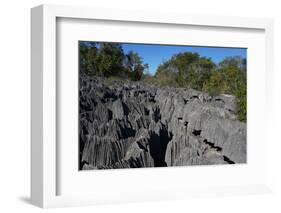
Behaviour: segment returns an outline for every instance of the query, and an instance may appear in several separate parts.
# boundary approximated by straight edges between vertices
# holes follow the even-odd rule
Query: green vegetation
[[[157,70],[154,83],[161,86],[172,86],[190,88],[202,91],[207,92],[212,96],[216,96],[222,94],[230,94],[236,96],[237,108],[237,115],[239,120],[246,122],[246,110],[247,106],[246,85],[246,59],[242,59],[241,57],[227,57],[217,65],[213,63],[211,59],[203,57],[201,57],[196,53],[185,52],[173,55],[170,59],[162,63]]]
[[[157,82],[161,85],[167,85],[181,87],[192,88],[198,90],[202,90],[204,82],[206,82],[210,77],[211,73],[215,66],[215,64],[209,59],[204,57],[200,57],[198,53],[185,52],[183,53],[179,53],[174,55],[167,61],[166,61],[159,66],[156,72],[156,76]]]
[[[123,79],[123,78],[116,76],[112,76],[105,78],[104,83],[108,86],[114,85],[112,84],[116,81],[119,81]]]
[[[103,42],[105,43],[87,42],[80,42],[79,47],[80,56],[79,54],[80,67],[80,71],[88,75],[92,75],[104,77],[111,77],[113,76],[118,77],[127,78],[134,81],[141,80],[143,74],[146,69],[148,69],[148,65],[143,63],[142,58],[135,52],[131,51],[127,54],[124,53],[122,47],[119,43],[111,43]]]
[[[103,77],[107,77],[106,82],[108,84],[117,79],[127,79],[135,81],[143,81],[160,86],[168,86],[190,88],[206,92],[213,96],[221,94],[230,94],[236,96],[237,108],[237,116],[240,121],[246,122],[247,101],[246,94],[247,89],[246,80],[246,59],[239,57],[228,57],[223,60],[219,64],[215,64],[210,58],[202,57],[198,53],[184,52],[175,54],[171,58],[159,65],[155,75],[153,76],[148,73],[148,65],[144,63],[141,57],[135,52],[131,51],[125,54],[120,43],[110,43],[80,42],[79,47],[80,53],[79,57],[80,63],[80,71],[88,75],[94,75]]]

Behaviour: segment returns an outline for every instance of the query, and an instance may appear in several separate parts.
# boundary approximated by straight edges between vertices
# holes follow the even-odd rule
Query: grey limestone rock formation
[[[205,93],[190,89],[166,87],[162,88],[140,82],[114,81],[109,84],[102,78],[81,75],[79,97],[80,108],[79,117],[80,127],[79,152],[80,169],[84,170],[95,169],[124,168],[158,167],[173,166],[200,165],[246,163],[246,124],[238,121],[235,114],[235,100],[233,96],[227,95],[212,97]]]

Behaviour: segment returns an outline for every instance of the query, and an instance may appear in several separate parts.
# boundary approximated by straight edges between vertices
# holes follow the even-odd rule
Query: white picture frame
[[[142,11],[127,11],[115,10],[104,8],[91,8],[68,6],[42,5],[31,9],[31,54],[32,58],[31,69],[31,80],[32,84],[31,93],[32,100],[31,107],[31,141],[31,199],[32,203],[43,208],[52,207],[87,205],[102,203],[123,202],[133,201],[134,202],[144,200],[143,194],[133,196],[128,192],[122,196],[118,194],[106,197],[106,194],[99,199],[96,196],[86,195],[58,195],[58,176],[60,168],[57,164],[59,158],[57,150],[57,97],[57,90],[59,82],[57,79],[57,22],[59,18],[70,19],[112,21],[124,22],[145,23],[153,23],[154,25],[171,26],[199,26],[203,28],[223,28],[229,30],[239,30],[248,29],[259,30],[264,33],[265,50],[264,55],[264,67],[263,71],[266,75],[264,82],[266,86],[263,91],[265,94],[267,104],[265,106],[268,112],[272,106],[272,102],[270,91],[272,91],[273,65],[273,21],[269,19],[246,18],[236,17],[223,17],[196,15],[165,13]],[[265,178],[257,183],[252,184],[228,185],[222,184],[216,187],[200,187],[200,184],[195,182],[195,188],[188,190],[171,185],[167,189],[162,191],[155,188],[145,200],[161,200],[205,196],[262,193],[270,191],[271,187],[270,180],[271,176],[270,165],[270,161],[266,161],[264,166],[260,172],[265,173]],[[271,118],[265,116],[264,121],[268,129]],[[265,143],[270,143],[268,133],[266,130],[265,135]],[[270,148],[262,154],[267,157],[270,155]],[[148,170],[145,175],[152,173],[152,170]],[[163,172],[159,169],[159,173]]]

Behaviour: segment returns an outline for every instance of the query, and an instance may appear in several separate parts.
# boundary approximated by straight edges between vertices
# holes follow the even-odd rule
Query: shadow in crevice
[[[155,106],[157,107],[153,108],[152,113],[152,118],[156,123],[161,120],[161,114],[159,106]]]
[[[206,139],[205,138],[203,142],[208,145],[212,148],[219,152],[222,151],[222,148],[218,146],[215,145],[215,143],[210,142]]]
[[[201,132],[201,130],[196,130],[195,128],[192,132],[193,135],[196,136],[200,136]]]
[[[152,132],[150,133],[149,146],[150,155],[151,155],[154,161],[154,167],[167,167],[167,163],[165,162],[165,158],[167,146],[173,136],[171,132],[168,132],[168,131],[166,127],[164,127],[159,130],[159,134]]]
[[[234,164],[236,163],[228,158],[229,157],[223,156],[224,161],[225,161],[229,164]]]

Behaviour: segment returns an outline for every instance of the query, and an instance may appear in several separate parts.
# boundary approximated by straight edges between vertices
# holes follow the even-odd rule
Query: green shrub
[[[239,120],[245,122],[247,121],[247,89],[246,84],[244,84],[237,90],[235,95],[236,97],[237,115]]]
[[[210,95],[215,96],[223,93],[227,94],[231,94],[235,96],[236,100],[236,110],[237,116],[240,121],[246,122],[247,107],[246,82],[246,70],[241,70],[239,63],[237,63],[238,60],[236,56],[233,61],[229,58],[227,58],[227,61],[222,61],[219,65],[218,69],[214,70],[211,74],[209,79],[205,82],[203,87],[203,91],[208,92]]]
[[[106,78],[105,77],[104,84],[108,86],[109,86],[113,85],[114,81],[116,81],[125,80],[117,76],[111,76]]]
[[[214,69],[215,65],[209,58],[202,57],[197,53],[188,52],[184,52],[180,53],[174,55],[168,60],[162,63],[158,68],[156,73],[156,77],[164,79],[166,78],[162,76],[166,76],[170,77],[170,74],[173,74],[173,79],[176,83],[172,86],[191,88],[199,90],[202,90],[204,82],[209,79],[212,69]]]

